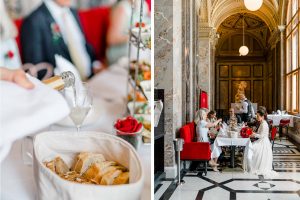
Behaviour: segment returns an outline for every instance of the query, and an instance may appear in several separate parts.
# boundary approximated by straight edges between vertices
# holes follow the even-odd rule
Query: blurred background
[[[18,18],[23,17],[27,15],[41,4],[43,0],[4,0],[5,3],[9,13],[10,14],[12,18]],[[73,0],[72,2],[73,6],[79,9],[87,9],[92,7],[103,6],[110,6],[117,2],[117,0]]]

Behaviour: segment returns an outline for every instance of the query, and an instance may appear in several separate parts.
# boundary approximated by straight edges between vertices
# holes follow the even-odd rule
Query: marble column
[[[211,34],[212,32],[212,28],[208,27],[201,27],[201,23],[200,25],[199,36],[199,40],[198,44],[199,48],[199,62],[197,67],[198,67],[199,78],[197,84],[197,88],[198,88],[208,93],[209,97],[208,99],[209,105],[209,109],[211,109],[214,107],[213,102],[213,98],[214,92],[213,87],[215,83],[214,82],[214,43],[215,45],[214,39],[213,39]]]
[[[174,178],[176,174],[175,152],[174,151],[173,140],[176,136],[176,133],[182,124],[182,72],[182,49],[181,24],[182,26],[181,17],[181,0],[169,1],[171,0],[162,0],[160,1],[155,1],[154,6],[154,13],[155,41],[154,39],[155,74],[154,79],[156,88],[165,90],[165,106],[164,104],[165,112],[165,146],[164,150],[165,156],[165,167],[166,177],[170,178]]]
[[[285,101],[286,92],[285,75],[285,38],[285,26],[283,25],[279,25],[278,28],[280,32],[280,71],[279,69],[280,75],[280,90],[279,94],[281,94],[279,98],[279,105],[280,105],[279,109],[281,110],[285,110],[286,106]]]

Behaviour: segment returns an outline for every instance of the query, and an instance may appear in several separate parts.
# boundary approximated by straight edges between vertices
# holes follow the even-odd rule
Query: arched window
[[[300,0],[290,0],[288,4],[287,15],[286,41],[286,87],[287,85],[286,92],[286,107],[288,112],[294,114],[299,112],[300,104],[300,91],[299,93],[300,85],[300,59],[299,61],[300,53],[300,48],[299,50],[300,42],[299,34],[300,26],[300,16],[299,12]]]

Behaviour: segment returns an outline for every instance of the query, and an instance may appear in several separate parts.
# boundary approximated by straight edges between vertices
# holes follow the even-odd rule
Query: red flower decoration
[[[143,22],[141,23],[137,22],[135,26],[136,27],[140,27],[138,26],[145,27],[145,23]]]
[[[53,34],[53,40],[55,41],[59,41],[57,40],[61,37],[61,33],[60,28],[57,23],[51,23],[50,27],[51,25],[52,36]]]
[[[58,25],[59,24],[53,23],[51,25],[52,32],[55,33],[60,33],[60,29]]]
[[[251,136],[253,132],[251,128],[247,127],[245,127],[241,129],[240,134],[243,138],[249,138],[250,134]]]
[[[128,116],[127,118],[123,119],[121,119],[117,120],[114,126],[116,128],[117,132],[117,134],[123,135],[134,134],[140,131],[142,127],[142,123],[138,123],[138,122],[134,117]]]
[[[9,50],[6,55],[7,58],[12,59],[14,56],[14,52],[10,50]]]

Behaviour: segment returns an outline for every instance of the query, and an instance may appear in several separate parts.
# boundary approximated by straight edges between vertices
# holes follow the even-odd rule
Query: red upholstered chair
[[[276,137],[277,129],[276,127],[272,127],[271,131],[271,135],[270,139],[272,144],[272,152],[273,152],[275,137]],[[272,166],[274,170],[274,166],[272,162]]]
[[[186,167],[185,162],[188,161],[201,161],[205,163],[205,176],[207,173],[207,162],[211,159],[211,155],[210,144],[207,142],[193,142],[195,134],[195,131],[191,129],[191,127],[195,127],[194,122],[193,124],[189,123],[189,124],[183,126],[180,130],[180,136],[184,141],[183,147],[183,151],[180,152],[180,157],[183,162],[184,160],[184,171]]]
[[[83,30],[84,33],[86,37],[88,43],[91,44],[95,52],[96,57],[98,60],[105,61],[105,54],[107,46],[106,39],[107,32],[109,24],[110,14],[111,7],[97,7],[91,9],[78,11],[79,16]]]
[[[286,128],[287,134],[288,132],[289,125],[290,123],[290,119],[281,119],[279,125],[279,133],[280,139],[283,135],[283,131],[282,133],[283,128]]]

